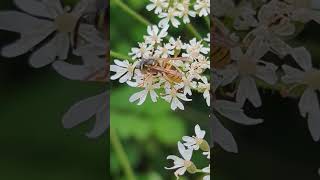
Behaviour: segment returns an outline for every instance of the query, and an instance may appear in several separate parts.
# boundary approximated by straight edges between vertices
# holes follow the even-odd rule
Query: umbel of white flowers
[[[192,161],[192,155],[194,151],[198,151],[201,150],[203,155],[205,155],[207,159],[208,163],[210,163],[210,148],[207,142],[204,138],[206,133],[204,130],[201,130],[199,125],[195,125],[195,136],[186,136],[182,137],[183,142],[185,143],[178,142],[178,150],[181,156],[182,157],[174,156],[176,155],[171,155],[167,156],[167,159],[173,160],[174,166],[173,166],[169,168],[165,167],[165,169],[177,169],[174,173],[178,180],[180,178],[178,177],[183,175],[187,172],[191,174],[200,173],[204,173],[205,175],[202,180],[209,180],[210,178],[210,164],[206,167],[201,170],[197,168],[195,164]]]
[[[144,42],[138,43],[139,47],[132,48],[132,52],[128,54],[132,57],[133,61],[132,63],[127,60],[122,61],[117,59],[113,60],[115,64],[111,66],[110,70],[116,73],[111,76],[111,80],[119,79],[119,83],[126,83],[131,86],[142,90],[132,95],[129,99],[130,102],[138,101],[138,106],[144,103],[148,95],[150,95],[152,101],[156,103],[159,97],[171,104],[171,110],[179,109],[184,110],[183,101],[192,101],[190,97],[194,91],[202,93],[207,105],[210,106],[210,85],[206,76],[205,73],[210,67],[210,61],[208,60],[209,50],[209,39],[205,37],[203,41],[197,41],[196,38],[191,39],[187,44],[183,42],[180,37],[176,38],[171,37],[169,40],[164,39],[167,35],[168,26],[164,28],[160,28],[156,25],[152,25],[147,28],[148,35],[144,36]],[[142,70],[138,65],[145,59],[153,59],[156,61],[158,59],[170,59],[169,65],[175,68],[175,73],[179,73],[181,79],[178,81],[174,81],[165,74],[161,73],[153,74],[155,73]],[[171,58],[176,58],[175,60],[170,60]],[[176,57],[181,57],[180,59]]]

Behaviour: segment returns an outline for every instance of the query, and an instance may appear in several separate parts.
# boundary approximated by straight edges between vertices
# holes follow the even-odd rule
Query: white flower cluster
[[[182,137],[183,142],[185,143],[178,142],[178,148],[180,155],[181,153],[182,158],[179,157],[174,155],[170,155],[166,158],[172,160],[173,160],[174,166],[169,168],[165,167],[165,169],[177,169],[174,173],[178,180],[180,175],[181,176],[185,174],[185,172],[187,172],[191,174],[200,173],[204,173],[205,175],[202,180],[210,180],[210,164],[206,167],[202,169],[197,169],[196,165],[191,161],[192,157],[192,154],[196,151],[201,150],[203,155],[205,155],[208,160],[209,163],[210,161],[210,148],[207,142],[204,138],[206,133],[204,130],[201,130],[199,125],[195,125],[195,136],[189,137],[191,136],[186,136]]]
[[[261,123],[262,119],[251,119],[244,114],[242,108],[247,100],[255,107],[259,107],[263,104],[257,87],[265,87],[279,90],[278,87],[283,87],[280,91],[290,95],[298,87],[304,89],[301,95],[299,106],[300,112],[303,117],[308,118],[309,128],[313,138],[317,142],[320,138],[320,111],[319,104],[316,92],[320,90],[320,71],[312,66],[312,59],[308,50],[304,47],[292,47],[288,44],[289,40],[296,36],[301,30],[299,25],[314,21],[320,24],[320,11],[314,10],[313,1],[273,0],[244,1],[236,5],[233,0],[213,0],[214,13],[213,24],[216,28],[214,32],[213,42],[216,54],[213,55],[214,79],[213,90],[215,94],[213,105],[214,112],[211,118],[214,124],[213,137],[220,137],[213,140],[229,151],[236,152],[237,148],[236,144],[230,132],[222,126],[218,119],[220,117],[224,117],[242,124],[250,125]],[[223,19],[227,19],[232,27],[225,26]],[[291,61],[284,60],[284,56],[291,57]],[[235,32],[230,32],[228,28],[236,30]],[[229,101],[234,98],[235,102]],[[230,87],[234,89],[230,91]]]
[[[20,34],[20,39],[6,46],[1,49],[1,55],[5,57],[16,57],[31,52],[29,60],[30,65],[35,68],[40,68],[48,65],[52,65],[55,71],[65,77],[72,80],[89,81],[97,81],[106,83],[107,79],[106,47],[107,45],[104,36],[104,32],[99,31],[95,24],[91,22],[87,22],[92,13],[96,14],[100,13],[97,7],[99,3],[103,3],[106,9],[106,4],[99,0],[79,0],[75,7],[63,6],[60,0],[39,1],[31,0],[14,0],[15,5],[24,12],[16,11],[0,11],[0,29],[3,30],[15,32]],[[71,128],[96,115],[96,123],[92,131],[86,134],[90,137],[96,137],[102,134],[108,126],[107,107],[107,93],[103,91],[100,95],[94,96],[79,102],[70,108],[63,118],[63,123],[66,128]],[[81,57],[83,63],[73,64],[69,62],[71,55]],[[91,106],[96,108],[89,108]]]
[[[209,107],[210,103],[210,85],[204,72],[210,68],[210,62],[207,57],[210,50],[208,41],[197,41],[195,37],[187,43],[182,42],[181,37],[175,38],[171,37],[167,41],[168,35],[168,26],[162,29],[155,25],[147,27],[147,35],[144,36],[144,42],[138,43],[138,47],[132,48],[132,52],[128,53],[132,58],[133,62],[131,63],[127,60],[122,61],[117,59],[114,60],[115,65],[111,65],[110,70],[116,73],[111,76],[111,80],[119,79],[120,83],[126,83],[133,87],[140,88],[143,90],[132,95],[128,101],[133,102],[138,101],[138,105],[143,104],[149,94],[153,102],[157,102],[159,96],[171,104],[171,110],[179,109],[184,110],[184,104],[180,101],[189,101],[193,100],[186,96],[192,96],[192,89],[202,93]]]
[[[178,28],[181,23],[180,24],[179,18],[181,18],[184,24],[190,23],[190,18],[188,17],[195,17],[198,15],[199,17],[208,16],[210,13],[210,0],[197,0],[191,4],[190,0],[150,0],[151,3],[145,7],[149,11],[155,10],[154,11],[157,16],[162,19],[159,22],[159,27],[163,27],[167,26],[171,23],[173,27]]]

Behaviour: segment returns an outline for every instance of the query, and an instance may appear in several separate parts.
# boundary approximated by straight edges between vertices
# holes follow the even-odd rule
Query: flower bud
[[[188,171],[191,175],[192,174],[196,173],[198,169],[197,168],[194,164],[193,162],[189,161],[189,164],[187,168],[187,173]]]
[[[205,140],[203,140],[199,146],[201,150],[205,151],[206,152],[210,151],[210,147],[207,141]]]

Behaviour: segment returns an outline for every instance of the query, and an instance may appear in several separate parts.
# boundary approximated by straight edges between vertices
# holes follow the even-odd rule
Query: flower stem
[[[131,61],[131,58],[130,57],[117,52],[115,52],[111,50],[110,51],[110,55],[111,57],[123,60],[126,60]]]
[[[144,18],[144,17],[137,13],[129,7],[129,6],[122,2],[122,0],[113,0],[121,9],[130,15],[137,20],[143,24],[148,26],[149,24],[150,26],[150,22]]]
[[[189,23],[186,25],[188,30],[198,39],[200,40],[201,38],[200,34],[198,32],[195,28],[191,23]]]
[[[115,129],[111,128],[110,129],[110,139],[112,146],[123,169],[126,175],[126,179],[131,180],[136,180],[135,176],[134,175],[133,171],[130,165],[130,163],[122,145],[116,133]]]
[[[205,16],[205,20],[208,27],[210,30],[210,20],[208,16]]]

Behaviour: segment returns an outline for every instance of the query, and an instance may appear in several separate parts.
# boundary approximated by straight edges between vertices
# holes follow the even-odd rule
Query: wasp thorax
[[[77,18],[73,15],[69,13],[65,13],[60,15],[55,19],[55,24],[57,28],[58,31],[65,33],[72,33],[74,31],[77,24],[78,18]]]
[[[320,76],[320,71],[313,71],[309,72],[306,72],[306,75],[304,77],[303,82],[310,87],[316,89],[320,90],[320,80],[319,82]]]
[[[238,62],[238,69],[240,74],[243,75],[252,75],[256,73],[256,63],[253,61],[246,58],[243,59]]]

